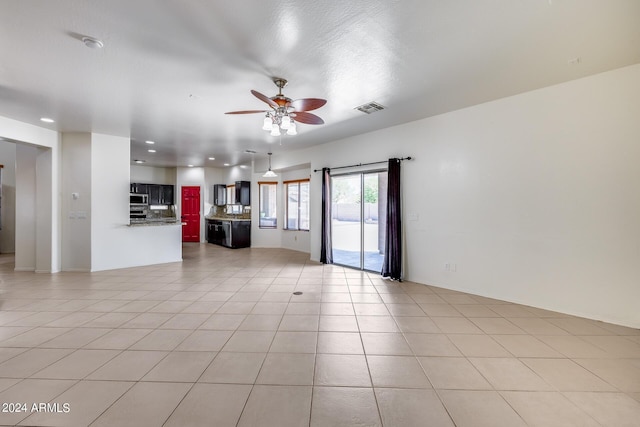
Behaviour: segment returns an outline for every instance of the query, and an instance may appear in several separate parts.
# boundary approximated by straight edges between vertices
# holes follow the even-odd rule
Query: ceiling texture
[[[213,166],[249,163],[254,155],[244,152],[253,149],[263,159],[270,150],[276,153],[333,141],[640,62],[640,0],[371,0],[365,1],[249,0],[227,1],[183,0],[1,0],[0,9],[0,116],[64,132],[93,132],[132,138],[132,157],[157,166]],[[278,92],[271,78],[279,76],[290,81],[282,92],[291,99],[312,97],[328,99],[326,106],[312,112],[323,118],[325,125],[299,125],[297,136],[272,137],[261,128],[264,115],[224,115],[227,111],[269,108],[250,93],[251,88],[271,97]],[[373,100],[386,108],[369,116],[353,108]],[[90,49],[81,41],[85,35],[102,40],[103,49]],[[153,140],[156,153],[149,153],[145,140]],[[56,123],[42,124],[40,117],[51,117]]]

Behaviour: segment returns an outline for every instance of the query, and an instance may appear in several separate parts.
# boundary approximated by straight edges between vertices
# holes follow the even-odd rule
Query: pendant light
[[[267,172],[262,177],[269,178],[277,177],[277,174],[271,170],[271,159],[272,153],[270,152],[268,153],[269,159],[269,168]]]

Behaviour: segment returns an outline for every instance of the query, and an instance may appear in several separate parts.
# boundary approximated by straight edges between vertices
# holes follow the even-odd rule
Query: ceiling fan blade
[[[256,90],[251,90],[251,93],[259,99],[266,103],[272,107],[275,108],[279,108],[278,104],[268,97],[259,92],[255,91]]]
[[[227,112],[224,114],[248,114],[261,113],[265,113],[269,111],[267,110],[245,110],[243,111],[239,111]]]
[[[315,125],[324,124],[324,121],[318,116],[311,113],[303,112],[295,112],[295,115],[294,120],[297,122]]]
[[[301,112],[314,110],[319,108],[325,105],[327,101],[323,99],[313,98],[306,98],[304,99],[298,99],[291,102],[290,105],[292,107],[297,111]]]

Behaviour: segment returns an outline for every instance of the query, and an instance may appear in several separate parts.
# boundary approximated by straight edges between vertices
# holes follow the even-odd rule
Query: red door
[[[183,228],[182,241],[185,242],[200,242],[200,186],[182,186],[182,192],[181,203]]]

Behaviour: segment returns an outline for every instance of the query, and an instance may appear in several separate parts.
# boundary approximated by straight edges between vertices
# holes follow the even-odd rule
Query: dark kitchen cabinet
[[[155,184],[130,183],[130,192],[138,194],[148,194],[148,201],[150,205],[174,205],[174,185]]]
[[[206,221],[207,225],[207,242],[231,248],[241,248],[250,247],[251,243],[251,221],[247,221],[213,220],[209,219]]]
[[[251,206],[251,185],[250,181],[236,181],[235,184],[236,199],[236,203],[245,206]]]
[[[213,204],[216,206],[225,206],[226,204],[226,185],[222,184],[215,184],[213,187]]]

